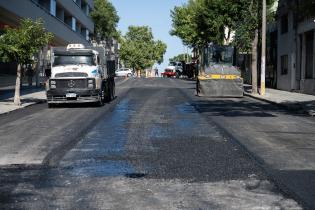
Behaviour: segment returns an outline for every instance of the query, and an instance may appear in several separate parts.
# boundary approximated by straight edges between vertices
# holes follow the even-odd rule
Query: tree
[[[125,65],[132,68],[137,71],[139,77],[140,75],[140,71],[153,66],[156,63],[163,63],[163,55],[165,54],[167,46],[161,40],[155,41],[151,29],[147,26],[129,26],[128,31],[125,36],[122,37],[121,41],[120,56]]]
[[[257,72],[258,56],[257,51],[259,42],[258,37],[259,39],[259,32],[261,20],[261,12],[262,4],[261,6],[262,0],[239,0],[242,4],[241,9],[239,15],[239,19],[235,23],[235,27],[236,31],[235,35],[234,44],[238,49],[239,51],[246,52],[251,52],[252,58],[252,88],[253,94],[258,94],[257,76]],[[267,14],[269,20],[274,15],[270,9],[271,5],[274,5],[275,0],[267,0],[268,11]]]
[[[223,44],[224,39],[229,40],[232,33],[230,33],[234,28],[243,3],[238,1],[230,0],[190,0],[187,4],[180,7],[176,7],[171,11],[172,25],[172,29],[170,32],[171,35],[177,36],[182,39],[183,43],[198,50],[200,55],[203,51],[203,49],[207,47],[210,43]],[[225,36],[224,29],[227,28],[230,30],[227,36]],[[200,72],[203,73],[203,67]]]
[[[42,20],[37,20],[33,22],[31,19],[22,19],[21,23],[19,28],[6,28],[4,34],[0,38],[0,58],[5,62],[17,62],[17,75],[15,91],[14,104],[17,105],[21,105],[20,96],[21,74],[21,69],[23,64],[29,64],[33,62],[32,57],[39,52],[42,47],[46,46],[53,37],[52,34],[45,31]]]
[[[116,30],[117,24],[119,21],[119,17],[115,8],[112,4],[112,3],[107,0],[94,0],[94,7],[95,9],[90,14],[94,22],[95,26],[95,34],[98,41],[103,40],[108,40],[112,38],[114,38],[118,39],[119,35],[118,31]]]
[[[175,57],[169,59],[169,62],[175,62],[188,61],[186,60],[190,61],[192,60],[192,56],[189,54],[180,54],[176,56],[173,56]]]

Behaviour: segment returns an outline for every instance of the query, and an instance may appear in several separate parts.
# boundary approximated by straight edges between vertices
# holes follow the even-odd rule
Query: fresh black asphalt
[[[283,191],[274,184],[270,173],[266,172],[265,162],[253,153],[260,148],[245,137],[243,142],[238,140],[248,133],[243,126],[255,118],[266,118],[278,115],[290,115],[270,105],[245,98],[241,99],[207,99],[199,98],[194,95],[194,82],[174,79],[136,79],[132,78],[117,86],[117,97],[113,102],[102,107],[78,106],[63,106],[48,110],[45,104],[36,105],[26,109],[0,116],[0,124],[19,125],[15,129],[29,129],[31,124],[37,132],[26,133],[23,137],[19,132],[5,133],[12,138],[5,141],[18,141],[24,144],[9,148],[14,152],[19,152],[18,146],[22,152],[42,150],[43,157],[41,163],[33,162],[34,157],[30,155],[30,164],[3,165],[0,170],[0,208],[7,209],[255,209],[302,209],[291,197],[292,193]],[[33,143],[32,138],[37,143],[28,150],[22,149]],[[248,135],[257,134],[249,129]],[[5,132],[4,127],[0,127],[0,132]],[[26,124],[20,123],[23,118]],[[246,142],[250,145],[248,150]]]

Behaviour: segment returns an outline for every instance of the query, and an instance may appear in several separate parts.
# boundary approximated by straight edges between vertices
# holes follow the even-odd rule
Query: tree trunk
[[[40,85],[39,77],[41,72],[41,69],[43,61],[42,62],[43,49],[41,49],[38,53],[38,61],[35,68],[35,75],[36,87],[39,87]]]
[[[21,104],[20,95],[21,79],[21,64],[18,64],[17,69],[17,74],[16,83],[15,92],[14,101],[14,105],[16,105],[20,106]]]
[[[251,66],[252,72],[252,94],[256,94],[258,93],[257,80],[257,54],[258,36],[258,31],[256,28],[255,32],[255,36],[254,39],[252,43],[252,62]]]

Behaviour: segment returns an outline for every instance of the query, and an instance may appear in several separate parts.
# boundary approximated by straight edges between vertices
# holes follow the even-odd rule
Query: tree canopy
[[[177,55],[169,59],[169,62],[175,62],[186,61],[186,60],[190,61],[192,60],[192,56],[189,54],[180,54],[178,55]]]
[[[235,21],[235,31],[236,29],[234,40],[234,44],[238,49],[242,51],[249,52],[252,48],[252,42],[254,38],[255,34],[255,30],[258,30],[261,26],[260,21],[261,23],[261,1],[259,0],[241,0],[238,2],[242,2],[241,12],[240,12],[238,17],[239,17],[237,21]],[[267,12],[268,19],[271,20],[274,15],[275,15],[273,11],[270,10],[271,6],[273,5],[276,0],[267,0],[268,11]]]
[[[94,0],[94,9],[90,14],[94,22],[95,26],[95,30],[94,30],[96,38],[99,39],[103,40],[107,40],[111,38],[118,38],[119,34],[116,28],[119,21],[119,17],[115,8],[110,1],[106,0]]]
[[[231,0],[189,0],[189,2],[180,7],[176,7],[171,11],[172,25],[171,35],[178,36],[186,45],[199,48],[206,46],[210,43],[222,44],[225,38],[227,41],[231,35],[230,31],[236,31],[236,37],[235,45],[242,49],[249,50],[254,36],[254,32],[259,26],[260,15],[258,11],[260,8],[261,1],[257,0],[237,0],[239,1]],[[267,0],[268,6],[272,5],[276,0]],[[224,30],[225,28],[229,29],[229,33],[225,35]]]
[[[141,70],[152,67],[155,63],[159,63],[159,64],[163,62],[163,57],[165,53],[167,48],[166,44],[159,40],[155,41],[152,32],[151,28],[147,26],[129,26],[128,31],[122,38],[121,41],[120,56],[125,65],[132,68],[136,70]]]
[[[169,34],[177,36],[187,45],[193,47],[202,47],[206,46],[211,42],[219,44],[223,43],[224,38],[230,38],[224,36],[224,29],[225,27],[231,30],[235,29],[235,24],[238,19],[241,9],[243,5],[243,1],[225,0],[191,0],[186,4],[180,7],[176,7],[171,11],[172,25],[172,29]]]
[[[0,38],[0,58],[2,61],[9,62],[14,61],[20,64],[32,63],[32,57],[37,53],[38,53],[41,48],[45,46],[51,41],[53,37],[52,33],[46,32],[44,28],[42,20],[33,21],[30,19],[22,19],[21,23],[19,28],[6,28],[3,35]]]
[[[0,59],[5,62],[10,62],[14,61],[18,63],[17,70],[17,75],[15,91],[14,104],[19,105],[21,104],[20,97],[21,71],[21,65],[33,63],[33,57],[39,52],[42,47],[46,46],[53,37],[53,35],[45,30],[42,20],[33,21],[30,19],[22,19],[21,23],[19,28],[6,28],[3,35],[0,36]]]

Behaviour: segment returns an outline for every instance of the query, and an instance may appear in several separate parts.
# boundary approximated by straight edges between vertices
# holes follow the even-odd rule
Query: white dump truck
[[[106,61],[105,51],[105,47],[86,47],[81,44],[70,44],[66,47],[53,47],[51,50],[51,74],[47,84],[47,100],[49,108],[55,104],[66,103],[96,103],[101,106],[115,97],[115,83],[114,79],[115,73],[115,68],[110,62]]]

